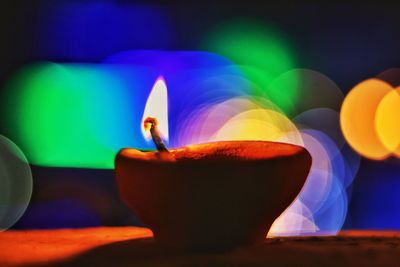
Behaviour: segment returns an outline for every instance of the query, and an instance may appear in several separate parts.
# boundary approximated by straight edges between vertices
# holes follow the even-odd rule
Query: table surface
[[[338,236],[324,237],[294,237],[266,239],[262,245],[237,249],[228,253],[185,253],[173,251],[168,251],[158,246],[152,237],[151,231],[145,228],[127,227],[102,227],[98,228],[51,230],[32,230],[28,231],[12,230],[0,233],[0,266],[153,266],[296,266],[400,266],[400,232],[378,231],[343,231]]]

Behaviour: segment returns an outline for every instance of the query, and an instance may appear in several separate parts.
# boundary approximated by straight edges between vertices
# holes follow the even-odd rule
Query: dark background
[[[319,3],[319,1],[170,1],[126,1],[112,1],[121,5],[142,4],[158,6],[167,13],[175,32],[175,38],[167,45],[151,48],[170,50],[197,50],[200,36],[209,28],[223,20],[238,17],[249,17],[264,21],[277,27],[287,35],[290,41],[295,43],[299,57],[297,67],[313,69],[325,74],[338,84],[345,94],[355,85],[364,80],[375,76],[387,69],[400,66],[400,32],[399,13],[400,3],[391,3],[392,1],[367,2],[363,1],[340,1]],[[353,185],[353,192],[345,228],[365,228],[400,229],[400,165],[398,159],[389,159],[383,162],[376,162],[363,159],[357,176]],[[52,58],[43,58],[39,52],[41,44],[36,31],[41,11],[53,1],[15,1],[9,0],[0,2],[0,89],[14,72],[27,63],[39,60],[56,60]],[[36,190],[54,182],[54,176],[61,180],[70,181],[71,179],[77,183],[84,181],[88,187],[95,186],[105,187],[117,199],[117,195],[112,171],[98,171],[33,167],[34,185],[33,201],[46,199]],[[33,222],[29,220],[30,209],[15,227],[20,228],[60,227],[64,226],[75,227],[87,225],[75,224],[74,218],[54,216],[54,223]],[[80,58],[57,58],[57,62],[100,62],[103,58],[99,56]],[[115,224],[115,221],[98,220],[87,217],[85,222],[89,225],[106,224]],[[78,196],[85,193],[87,189],[75,190],[64,190],[65,195]],[[121,224],[138,223],[135,218],[117,220]],[[58,206],[72,209],[73,205],[67,200]],[[61,1],[59,2],[100,2],[99,1]],[[121,210],[125,209],[120,203],[114,204]],[[148,47],[135,47],[135,49],[148,49]],[[0,134],[5,129],[0,128]]]
[[[322,3],[317,1],[255,1],[137,1],[123,0],[125,1],[108,1],[122,5],[137,4],[149,4],[160,7],[167,12],[176,33],[174,40],[168,47],[157,47],[160,49],[173,50],[190,50],[198,47],[199,36],[212,26],[228,18],[247,17],[258,19],[278,27],[290,37],[300,51],[299,67],[315,69],[325,74],[334,80],[344,91],[348,91],[352,86],[362,80],[373,76],[389,68],[398,66],[400,58],[398,51],[400,40],[398,14],[399,3],[392,1],[380,1],[376,3],[365,1],[329,1]],[[35,54],[35,48],[41,45],[35,35],[35,30],[41,11],[53,1],[9,1],[1,1],[0,7],[1,47],[1,78],[2,82],[21,65],[36,60],[44,59]],[[102,2],[98,0],[64,1],[57,1],[69,3]],[[91,58],[83,61],[94,62],[99,61],[103,58]],[[67,57],[62,61],[70,61]]]

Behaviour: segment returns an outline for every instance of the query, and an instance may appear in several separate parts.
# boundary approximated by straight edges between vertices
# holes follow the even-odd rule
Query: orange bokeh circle
[[[368,79],[355,86],[346,97],[341,107],[340,122],[343,134],[350,146],[361,155],[370,159],[381,160],[386,158],[391,155],[392,151],[381,141],[381,137],[387,135],[382,133],[378,135],[376,120],[376,115],[378,107],[383,99],[391,92],[393,91],[393,87],[389,84],[379,79]],[[380,116],[387,116],[388,109],[385,103]],[[379,125],[383,125],[380,131],[385,133],[387,127],[386,123],[380,122]],[[387,119],[382,117],[380,120],[385,120]],[[391,103],[391,99],[387,101]]]

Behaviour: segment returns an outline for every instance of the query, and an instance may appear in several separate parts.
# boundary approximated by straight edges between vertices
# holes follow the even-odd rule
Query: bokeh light
[[[28,206],[32,192],[32,176],[29,164],[22,151],[10,140],[0,134],[0,231],[5,230],[14,225],[23,214]]]
[[[153,144],[149,144],[141,134],[142,118],[147,98],[158,76],[162,74],[168,87],[169,123],[170,147],[178,147],[198,143],[223,140],[263,140],[290,143],[303,146],[312,154],[313,162],[309,177],[300,195],[271,228],[270,236],[300,235],[336,233],[342,227],[347,210],[347,188],[351,183],[358,169],[359,159],[346,145],[339,129],[338,103],[343,98],[337,87],[329,78],[313,70],[295,69],[284,73],[271,82],[271,86],[290,85],[294,80],[298,83],[288,90],[304,92],[304,99],[288,104],[285,112],[268,96],[255,93],[256,83],[243,74],[243,70],[225,58],[206,52],[183,52],[127,51],[110,56],[101,64],[70,64],[40,63],[29,66],[19,72],[9,84],[4,98],[7,129],[11,129],[9,133],[26,152],[29,159],[33,164],[44,166],[88,167],[93,168],[113,168],[114,155],[123,147],[153,149]],[[74,210],[81,210],[77,202],[71,202]],[[72,225],[77,220],[71,214],[68,220]],[[96,225],[96,216],[87,219]],[[42,212],[38,205],[37,215]],[[292,121],[287,114],[293,115]]]
[[[297,130],[294,124],[269,101],[250,97],[243,96],[234,98],[199,109],[188,116],[187,121],[183,125],[179,141],[183,144],[200,143],[225,140],[254,140],[277,141],[302,144],[300,134],[296,134]],[[194,120],[197,123],[191,124]]]
[[[105,59],[104,63],[112,65],[116,64],[126,66],[142,66],[153,70],[164,77],[168,86],[169,122],[170,147],[179,147],[186,144],[192,144],[198,142],[187,143],[183,143],[179,138],[182,132],[187,130],[197,125],[191,121],[188,125],[185,125],[189,118],[194,119],[190,115],[207,106],[236,97],[249,94],[251,89],[251,85],[249,81],[243,77],[242,73],[239,68],[226,58],[216,54],[207,52],[179,51],[172,52],[154,51],[125,51],[111,56]],[[148,99],[146,94],[143,98]]]
[[[299,92],[291,90],[293,87],[286,90],[268,88],[271,82],[279,75],[293,68],[295,64],[295,56],[290,43],[284,35],[276,29],[257,21],[243,18],[241,19],[237,18],[220,24],[216,26],[203,37],[201,48],[224,56],[231,60],[241,69],[246,78],[250,80],[255,86],[252,87],[252,95],[267,96],[276,105],[281,109],[285,111],[290,103],[297,100]],[[295,83],[297,79],[290,81]]]
[[[175,136],[176,130],[189,112],[203,105],[245,94],[249,91],[248,82],[242,78],[240,73],[228,60],[210,53],[200,52],[157,52],[151,53],[145,51],[135,53],[136,60],[146,58],[150,61],[141,65],[129,64],[131,53],[122,54],[109,60],[109,64],[72,64],[38,63],[27,66],[17,73],[9,82],[3,96],[1,109],[5,118],[5,131],[25,152],[31,164],[43,166],[85,167],[96,168],[113,168],[115,155],[122,147],[133,147],[147,149],[153,149],[153,144],[147,142],[141,133],[141,122],[146,100],[157,77],[162,73],[168,83],[170,132],[171,136]],[[169,143],[172,148],[180,145],[173,137]],[[158,58],[161,64],[152,66],[151,61]],[[177,68],[171,68],[175,63]]]
[[[315,225],[316,224],[320,231],[316,234],[335,234],[343,225],[346,215],[348,202],[346,192],[343,190],[348,180],[352,181],[355,178],[350,173],[346,173],[346,169],[345,160],[341,152],[334,142],[324,133],[316,130],[308,129],[300,129],[303,139],[304,145],[312,156],[313,160],[309,176],[304,187],[299,197],[302,202],[313,212]],[[332,206],[335,210],[330,210]]]
[[[249,18],[233,18],[241,13],[240,7],[228,7],[227,11],[204,24],[195,19],[194,32],[182,24],[188,18],[167,6],[148,3],[135,4],[130,1],[99,0],[79,1],[59,0],[33,6],[26,18],[32,25],[19,24],[11,39],[24,39],[22,30],[33,38],[29,45],[21,45],[29,50],[13,59],[12,52],[5,65],[4,79],[21,64],[39,59],[50,60],[26,65],[16,73],[0,91],[1,133],[11,139],[0,136],[0,230],[12,227],[22,214],[26,220],[22,227],[79,227],[121,223],[127,214],[118,210],[118,193],[112,191],[114,160],[116,153],[124,147],[152,150],[155,146],[143,137],[140,128],[147,98],[156,79],[162,74],[168,87],[168,117],[169,148],[220,140],[264,140],[290,143],[304,146],[312,155],[313,161],[307,181],[301,193],[276,221],[270,231],[271,236],[336,234],[343,225],[353,189],[353,182],[360,169],[360,155],[379,162],[363,161],[363,171],[356,181],[355,193],[349,227],[353,218],[356,226],[399,228],[399,216],[392,214],[400,209],[400,201],[395,189],[400,182],[397,175],[400,153],[400,68],[390,68],[355,86],[345,99],[343,94],[357,79],[393,63],[394,45],[377,38],[364,45],[370,38],[370,30],[363,32],[362,21],[352,23],[346,18],[339,23],[348,27],[330,27],[333,18],[324,13],[324,26],[305,23],[313,29],[308,33],[302,29],[290,30],[302,10],[294,11],[294,21],[281,24],[272,16],[271,25],[264,16],[259,20],[253,19],[264,12],[257,12]],[[28,161],[32,170],[39,178],[35,182],[37,198],[28,213],[23,213],[33,190]],[[301,66],[313,66],[328,73],[347,88],[341,90],[334,81],[322,73]],[[332,42],[330,32],[354,43]],[[175,47],[190,48],[194,44],[203,51],[173,51]],[[383,30],[375,33],[381,37],[390,32]],[[348,68],[340,68],[342,62],[346,62]],[[331,52],[329,61],[322,58]],[[233,19],[222,21],[227,14]],[[386,52],[373,54],[373,50]],[[11,13],[18,14],[19,7]],[[346,75],[350,68],[352,75]]]
[[[267,96],[269,92],[293,92],[288,95],[296,96],[297,97],[287,98],[284,108],[280,106],[287,116],[292,117],[310,109],[317,108],[328,108],[339,111],[342,102],[344,97],[339,87],[329,78],[324,74],[308,69],[292,69],[282,74],[272,81],[268,87]],[[272,97],[271,99],[275,104],[275,101]]]
[[[345,221],[348,209],[348,198],[345,190],[339,179],[336,177],[332,179],[331,188],[328,195],[326,196],[326,200],[323,205],[318,211],[313,214],[314,220],[318,225],[319,229],[318,235],[334,235],[338,234],[343,225]]]
[[[280,236],[289,236],[310,235],[314,235],[319,229],[316,225],[313,220],[313,215],[311,211],[297,198],[285,211],[275,220],[268,233],[267,236],[269,238]]]
[[[318,132],[308,132],[302,131],[302,137],[304,145],[311,155],[312,159],[313,159],[311,168],[306,182],[299,197],[302,202],[313,212],[317,211],[322,205],[327,195],[327,192],[329,192],[332,181],[332,165],[330,160],[330,156],[329,152],[319,140],[311,134],[314,133],[314,135],[319,134]]]
[[[302,132],[306,132],[312,130],[311,133],[318,133],[316,136],[323,141],[324,146],[330,151],[333,167],[337,167],[332,170],[341,181],[345,188],[351,184],[357,173],[360,163],[360,156],[352,150],[346,142],[340,128],[340,116],[338,112],[328,108],[315,108],[302,113],[295,117],[293,121],[300,130]]]
[[[348,152],[340,131],[338,112],[328,108],[318,108],[305,111],[292,121],[273,103],[267,99],[251,96],[242,96],[219,102],[212,102],[199,108],[188,114],[179,131],[178,141],[183,145],[213,141],[228,140],[261,140],[291,143],[304,146],[312,155],[313,161],[309,176],[303,189],[296,200],[292,204],[275,222],[269,232],[268,237],[295,235],[316,235],[335,234],[342,228],[347,212],[347,194],[345,190],[353,180],[358,168],[349,169],[349,164],[358,164],[359,156]]]
[[[314,108],[301,113],[292,119],[300,129],[313,129],[318,130],[322,132],[327,135],[334,141],[338,148],[342,148],[344,146],[345,142],[343,135],[340,128],[340,116],[338,112],[329,108]]]
[[[25,68],[11,81],[4,99],[5,103],[3,112],[6,116],[7,129],[17,144],[25,151],[30,163],[39,165],[54,166],[70,166],[81,167],[96,166],[105,167],[110,166],[114,158],[112,147],[108,147],[95,137],[96,132],[102,133],[100,127],[93,127],[97,124],[108,125],[114,119],[118,120],[119,104],[123,103],[124,84],[109,73],[89,65],[66,65],[51,63],[42,63]],[[107,133],[113,132],[112,127]],[[114,98],[119,101],[109,101]],[[112,86],[114,91],[109,90]]]
[[[400,88],[395,89],[389,84],[384,81],[376,79],[369,79],[359,84],[351,90],[351,92],[347,95],[342,107],[341,114],[341,126],[345,137],[354,150],[365,157],[376,160],[382,160],[392,155],[400,156],[400,126],[399,122],[400,112]]]
[[[262,109],[254,109],[242,112],[229,119],[215,134],[210,141],[235,140],[252,140],[275,141],[282,141],[286,140],[286,133],[292,133],[297,130],[293,123],[286,117],[280,113],[272,110]],[[297,140],[301,140],[300,135]]]
[[[396,89],[398,90],[393,90],[386,94],[382,99],[377,108],[376,113],[376,121],[375,119],[377,133],[379,138],[384,146],[390,151],[395,153],[396,155],[400,157],[400,88]]]
[[[386,82],[390,84],[394,87],[400,86],[400,68],[390,68],[378,74],[376,77],[377,78]]]
[[[381,101],[393,88],[386,82],[376,79],[370,79],[360,83],[353,88],[346,97],[342,106],[340,116],[341,128],[346,139],[353,149],[363,156],[372,159],[379,160],[387,158],[390,154],[390,152],[382,143],[376,131],[375,122],[376,111]]]
[[[114,155],[123,147],[153,149],[153,144],[146,142],[141,133],[142,118],[147,98],[157,78],[162,74],[168,87],[169,146],[174,147],[220,140],[262,140],[291,143],[303,146],[312,154],[313,162],[309,177],[301,193],[288,209],[277,219],[270,231],[270,236],[300,235],[336,233],[342,227],[347,210],[347,188],[352,182],[359,166],[359,158],[347,146],[340,131],[338,110],[344,97],[337,85],[325,75],[309,69],[295,69],[295,56],[289,43],[282,33],[261,23],[245,20],[235,20],[218,26],[205,36],[202,48],[211,52],[177,51],[170,52],[151,50],[120,50],[105,57],[101,64],[75,64],[39,63],[28,66],[17,73],[7,86],[2,109],[6,115],[6,128],[11,137],[23,148],[32,164],[46,166],[92,168],[113,168]],[[89,212],[86,206],[76,201],[63,200],[57,204],[72,207],[68,218],[58,217],[71,223],[79,222],[72,211]],[[92,54],[85,51],[81,54],[72,49],[66,58],[78,58],[82,56],[98,57],[113,50],[113,44],[106,49],[100,48]],[[100,223],[98,213],[93,213],[86,219],[92,224]],[[37,206],[37,214],[44,214],[48,206]]]

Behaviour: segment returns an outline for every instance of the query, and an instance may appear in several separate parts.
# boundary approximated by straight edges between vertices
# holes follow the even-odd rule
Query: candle
[[[311,156],[303,147],[281,143],[261,141],[225,141],[193,145],[176,149],[168,149],[163,142],[168,136],[166,85],[164,79],[158,79],[149,97],[143,117],[142,130],[145,138],[154,140],[157,150],[148,152],[130,148],[121,149],[115,160],[116,177],[122,199],[152,230],[157,241],[166,246],[192,250],[226,250],[245,245],[255,244],[263,241],[272,223],[290,204],[299,193],[307,177],[311,164]],[[153,98],[159,98],[160,102]]]

